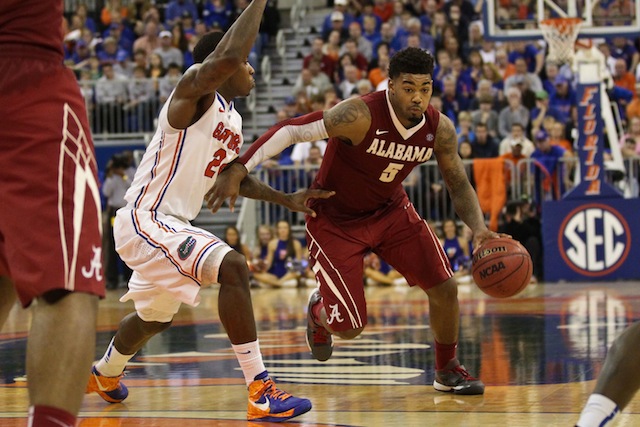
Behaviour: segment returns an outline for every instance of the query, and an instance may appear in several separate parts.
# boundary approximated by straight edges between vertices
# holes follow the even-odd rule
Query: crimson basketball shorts
[[[340,331],[362,328],[367,324],[367,314],[363,282],[363,259],[368,252],[373,251],[403,275],[411,287],[417,285],[426,290],[445,281],[453,276],[448,259],[437,237],[425,220],[420,217],[411,203],[406,198],[368,218],[347,223],[335,223],[330,216],[319,212],[316,218],[307,216],[307,240],[311,265],[320,286],[320,291],[331,328],[336,331]]]
[[[38,59],[11,57],[0,57],[0,203],[0,275],[11,277],[21,302],[26,307],[37,297],[51,290],[62,289],[104,296],[101,231],[101,207],[94,149],[87,120],[85,105],[73,73],[59,62]]]

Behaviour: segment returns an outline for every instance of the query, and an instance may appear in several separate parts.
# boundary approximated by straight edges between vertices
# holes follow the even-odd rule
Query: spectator
[[[441,242],[455,276],[464,276],[469,274],[471,261],[469,249],[469,242],[459,234],[455,220],[451,219],[444,219],[442,222],[442,233],[443,237]]]
[[[501,48],[496,49],[495,58],[495,63],[502,77],[502,79],[506,81],[507,78],[515,73],[515,65],[510,62],[509,63],[507,50],[503,47],[499,47]]]
[[[111,23],[114,16],[119,15],[122,19],[126,19],[128,16],[128,8],[122,5],[122,0],[106,0],[105,4],[101,11],[101,22],[104,27],[108,27]]]
[[[332,81],[334,77],[334,73],[336,66],[336,60],[327,54],[323,53],[324,43],[321,37],[316,37],[312,42],[310,53],[303,58],[303,69],[309,68],[310,62],[313,60],[318,61],[320,65],[320,70]]]
[[[636,82],[635,77],[632,73],[628,71],[626,61],[622,58],[618,58],[615,62],[613,77],[615,85],[630,91],[635,94],[635,90]]]
[[[385,0],[374,0],[373,12],[382,22],[386,22],[390,19],[394,12],[394,8],[392,2]]]
[[[418,17],[413,17],[408,20],[407,25],[407,33],[399,37],[399,40],[402,46],[408,46],[407,40],[410,36],[414,36],[418,38],[419,45],[418,47],[431,52],[435,52],[435,42],[432,36],[429,34],[422,32],[422,25]]]
[[[350,97],[353,93],[357,93],[356,86],[359,80],[359,70],[353,65],[348,64],[344,68],[345,79],[340,82],[339,86],[340,94],[342,99],[346,99]]]
[[[150,20],[145,23],[144,30],[144,35],[140,37],[134,42],[133,46],[133,50],[144,49],[149,57],[154,51],[154,50],[160,47],[160,42],[158,38],[159,28],[159,24],[152,20]]]
[[[640,118],[640,81],[635,84],[635,95],[631,102],[628,103],[626,109],[626,117],[629,122],[633,117]]]
[[[254,278],[261,284],[267,285],[273,287],[296,286],[301,275],[300,271],[295,270],[288,268],[287,264],[302,264],[302,247],[300,242],[292,236],[290,224],[287,221],[281,220],[276,223],[276,237],[268,243],[267,254],[265,260],[265,265],[267,269],[266,273],[254,274]]]
[[[533,274],[532,281],[543,280],[543,265],[541,229],[539,222],[535,218],[531,218],[528,212],[528,205],[521,201],[515,200],[507,203],[505,210],[504,222],[499,231],[510,235],[524,246],[532,257],[533,267]]]
[[[391,56],[398,51],[403,47],[400,42],[396,35],[396,31],[392,25],[388,22],[384,22],[381,26],[380,30],[380,34],[381,42],[387,43],[389,47],[389,56]]]
[[[267,255],[269,242],[274,239],[274,231],[269,225],[263,224],[258,226],[256,233],[257,237],[256,245],[252,253],[251,264],[251,270],[254,274],[266,272],[267,268],[266,263],[266,257]],[[256,280],[252,278],[252,282]]]
[[[111,63],[106,63],[102,65],[103,75],[96,83],[95,95],[97,107],[96,112],[99,116],[99,130],[104,131],[112,132],[122,131],[122,108],[127,99],[127,94],[126,79],[122,76],[116,73]]]
[[[327,76],[319,71],[320,66],[318,62],[314,61],[310,68],[304,69],[301,72],[298,76],[297,80],[293,87],[292,92],[294,96],[303,91],[309,99],[310,98],[315,95],[322,94],[325,88],[331,84]],[[316,71],[316,76],[313,75],[312,68]]]
[[[356,93],[353,95],[361,96],[365,95],[369,93],[373,92],[374,89],[372,84],[371,83],[368,79],[361,79],[357,82],[356,87]]]
[[[549,102],[549,96],[546,90],[541,90],[536,93],[536,106],[531,111],[531,130],[533,134],[542,128],[543,120],[547,117],[551,117],[557,121],[563,121],[564,115],[554,107],[550,107]]]
[[[513,179],[513,175],[512,171],[519,171],[517,172],[521,177],[526,173],[527,164],[523,160],[527,158],[523,153],[523,139],[512,139],[509,144],[508,151],[499,156],[505,160],[505,181],[507,192],[507,197],[514,197],[518,194],[526,194],[524,181],[520,180],[520,188],[516,188]]]
[[[181,19],[184,12],[188,13],[195,19],[199,19],[197,8],[194,3],[190,0],[172,0],[167,3],[165,11],[165,22],[170,26],[172,26]]]
[[[166,70],[163,65],[162,57],[157,53],[152,53],[149,60],[149,64],[146,71],[148,76],[154,81],[155,88],[158,89],[160,79],[166,74]]]
[[[345,13],[337,10],[330,14],[327,18],[328,20],[323,27],[323,32],[322,34],[323,40],[327,40],[330,33],[334,31],[338,32],[340,36],[340,43],[341,43],[348,38],[348,32],[347,27],[345,23]],[[336,8],[340,6],[336,4]]]
[[[555,81],[559,73],[559,67],[557,63],[553,61],[546,61],[545,64],[545,72],[544,70],[545,77],[542,81],[543,89],[547,92],[549,96],[555,94]]]
[[[518,123],[525,129],[528,127],[530,115],[528,110],[522,104],[522,94],[518,88],[512,87],[506,91],[506,94],[508,105],[500,111],[498,119],[498,129],[500,137],[506,138],[509,134],[513,124]]]
[[[570,122],[575,124],[577,117],[577,103],[575,91],[571,88],[569,79],[559,73],[555,80],[555,93],[550,96],[549,106],[558,110],[562,116],[560,121],[566,124]]]
[[[367,62],[371,61],[373,57],[373,46],[371,42],[367,38],[363,36],[362,32],[362,28],[359,22],[353,21],[348,27],[349,38],[355,41],[358,51],[366,58]]]
[[[353,63],[360,71],[364,73],[368,72],[368,61],[364,55],[358,50],[358,46],[356,40],[352,39],[347,39],[344,43],[340,52],[341,58],[345,55],[349,55],[351,58]]]
[[[105,254],[105,261],[106,265],[105,270],[106,285],[107,289],[115,289],[119,287],[125,287],[132,273],[131,269],[127,265],[123,263],[116,251],[113,233],[113,227],[116,211],[126,205],[124,197],[126,192],[131,185],[131,181],[126,172],[130,165],[127,158],[122,155],[115,155],[109,161],[107,165],[106,178],[102,186],[102,192],[107,200],[107,204],[105,212],[106,222],[103,228],[105,234],[104,239],[106,247]],[[123,273],[120,278],[120,272],[121,268]]]
[[[471,114],[465,110],[458,113],[456,132],[457,132],[458,144],[463,140],[466,140],[473,144],[475,142],[476,138],[473,128]]]
[[[146,78],[144,67],[137,66],[134,70],[133,76],[128,82],[128,101],[124,106],[124,111],[128,112],[129,131],[134,132],[138,132],[142,131],[147,132],[152,130],[153,126],[153,119],[155,118],[156,92],[154,84],[150,79]]]
[[[388,76],[389,56],[380,56],[378,60],[378,66],[370,70],[368,77],[370,81],[374,87],[376,91],[386,89],[388,85]]]
[[[233,249],[245,256],[246,260],[249,261],[253,259],[251,251],[248,246],[243,243],[241,237],[240,233],[237,227],[233,226],[227,226],[225,230],[224,237],[224,241]]]
[[[633,42],[625,37],[618,36],[613,38],[610,46],[611,56],[616,59],[624,59],[627,70],[634,70],[640,62],[640,55]]]
[[[494,98],[488,94],[484,94],[479,99],[479,108],[471,113],[472,126],[477,130],[478,124],[483,124],[488,133],[488,135],[494,138],[498,135],[498,113],[494,110],[492,108],[494,102]]]
[[[331,31],[326,42],[324,43],[322,51],[324,55],[328,56],[332,60],[334,61],[334,75],[330,76],[333,82],[336,83],[335,78],[335,74],[337,71],[338,62],[340,57],[339,53],[341,48],[340,34],[339,31]]]
[[[204,5],[202,13],[203,20],[208,28],[218,27],[224,31],[228,29],[231,24],[231,10],[230,3],[224,0],[207,0]]]
[[[536,74],[536,75],[540,73],[544,65],[544,50],[538,50],[533,43],[522,40],[518,40],[511,42],[511,50],[508,56],[509,63],[515,64],[518,58],[522,58],[525,62],[527,72]]]
[[[171,63],[164,76],[160,77],[159,82],[159,96],[160,104],[164,104],[173,90],[177,84],[179,80],[182,75],[181,67],[174,63]]]
[[[475,127],[475,140],[472,144],[473,156],[475,158],[494,158],[499,156],[499,145],[493,136],[489,133],[487,125],[483,122],[479,122]]]
[[[361,17],[362,23],[363,35],[371,44],[373,48],[373,59],[377,59],[377,47],[382,41],[381,35],[379,30],[381,22],[377,16],[373,15],[365,15]]]
[[[178,65],[182,68],[184,63],[184,59],[183,54],[179,49],[173,46],[173,34],[169,31],[165,30],[160,32],[159,37],[160,42],[160,46],[152,52],[160,56],[162,60],[162,64],[163,68],[167,68],[169,64],[174,63]]]
[[[562,148],[566,151],[567,155],[573,157],[574,155],[573,145],[570,141],[566,139],[565,125],[562,122],[556,121],[550,126],[549,135],[549,140],[552,145],[558,146]]]
[[[626,146],[627,140],[632,139],[637,143],[635,145],[636,149],[636,154],[640,156],[640,117],[633,117],[629,119],[627,128],[627,132],[622,136],[620,140],[620,144],[621,148]]]
[[[495,53],[492,42],[486,43],[487,50],[483,55],[482,50],[485,46],[485,42],[482,31],[483,31],[482,26],[483,25],[481,21],[472,21],[468,27],[468,37],[462,46],[462,53],[464,58],[468,57],[471,52],[478,52],[484,62],[486,62],[484,56],[487,55],[487,60],[492,63],[495,59]]]
[[[515,72],[514,74],[505,79],[504,90],[506,91],[510,88],[515,86],[520,83],[526,82],[529,88],[535,93],[543,90],[543,86],[539,77],[535,74],[527,70],[527,64],[524,57],[517,57],[514,62]]]
[[[126,63],[130,59],[128,53],[123,49],[118,47],[117,43],[115,39],[111,37],[107,37],[104,41],[102,46],[102,50],[97,53],[97,56],[100,61],[101,65],[108,63],[112,64],[116,70],[120,71],[127,68],[126,65],[122,68],[121,63]]]
[[[568,169],[565,164],[561,164],[561,159],[567,159],[569,156],[563,148],[551,144],[548,135],[545,131],[541,130],[536,133],[534,138],[536,148],[530,157],[536,161],[536,167],[534,173],[534,180],[536,200],[540,201],[547,200],[559,200],[565,189],[571,186],[569,179]]]
[[[406,284],[406,281],[399,272],[392,267],[372,251],[363,258],[363,279],[366,286],[390,286],[398,284]]]
[[[457,118],[458,114],[461,110],[461,102],[459,101],[459,97],[457,93],[456,77],[452,74],[444,76],[442,95],[441,97],[442,101],[442,112],[448,116],[453,122],[455,126],[457,123]]]
[[[521,123],[517,122],[512,124],[510,134],[500,142],[499,149],[499,155],[503,155],[508,152],[510,152],[513,146],[519,142],[522,146],[522,154],[528,158],[535,149],[533,142],[526,138],[525,133],[525,127]]]

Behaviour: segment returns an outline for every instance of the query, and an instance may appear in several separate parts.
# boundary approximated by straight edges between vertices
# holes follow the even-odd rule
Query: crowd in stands
[[[192,51],[201,36],[210,31],[226,31],[247,6],[250,0],[208,0],[204,1],[186,0],[153,1],[149,0],[106,0],[102,9],[98,11],[89,11],[85,3],[79,3],[66,19],[65,38],[65,63],[77,73],[86,100],[93,131],[100,133],[153,132],[153,122],[160,106],[164,103],[183,72],[193,64]],[[273,1],[269,3],[264,14],[259,36],[249,57],[250,63],[257,69],[263,46],[277,33],[280,23],[280,16]]]

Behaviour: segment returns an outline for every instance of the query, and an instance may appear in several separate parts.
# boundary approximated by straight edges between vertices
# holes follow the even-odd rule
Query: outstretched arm
[[[267,0],[253,0],[225,34],[216,47],[198,67],[194,67],[187,71],[178,83],[169,107],[168,115],[170,125],[177,129],[183,129],[191,125],[198,108],[198,101],[204,96],[213,92],[245,63],[257,36],[259,27]]]
[[[338,138],[352,145],[357,145],[362,141],[371,124],[371,116],[367,105],[358,98],[343,101],[325,112],[315,112],[279,123],[270,129],[250,146],[246,153],[242,155],[238,161],[228,166],[218,177],[211,190],[207,194],[208,206],[214,214],[228,197],[232,208],[239,193],[240,182],[247,176],[250,171],[265,160],[278,154],[293,143],[323,139],[329,137]]]
[[[474,235],[474,248],[478,248],[486,239],[500,236],[490,231],[486,226],[476,193],[470,183],[457,150],[457,138],[455,129],[450,119],[443,114],[440,115],[434,150],[440,171],[443,177],[457,214],[471,229]]]
[[[305,204],[310,198],[328,198],[334,195],[336,192],[316,189],[314,190],[300,190],[294,193],[288,194],[276,190],[259,180],[254,175],[248,175],[241,181],[239,194],[245,197],[279,204],[295,212],[301,212],[315,217],[316,213]]]

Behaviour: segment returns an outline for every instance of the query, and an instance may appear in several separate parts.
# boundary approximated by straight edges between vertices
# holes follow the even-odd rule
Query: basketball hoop
[[[548,59],[560,63],[572,63],[575,51],[574,45],[577,39],[580,28],[584,22],[581,18],[570,17],[572,18],[552,18],[543,20],[539,22],[539,26],[542,33],[549,46]]]

